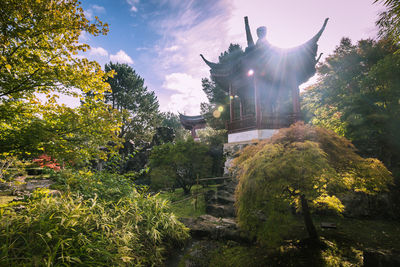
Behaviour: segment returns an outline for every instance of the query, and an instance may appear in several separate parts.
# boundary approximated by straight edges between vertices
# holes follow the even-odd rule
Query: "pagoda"
[[[190,116],[179,114],[180,121],[182,126],[186,129],[191,131],[191,134],[194,140],[197,141],[199,140],[198,136],[196,131],[199,129],[202,129],[206,127],[206,122],[203,116],[202,115]]]
[[[230,119],[227,123],[228,137],[228,143],[242,142],[257,139],[269,138],[277,129],[289,126],[300,119],[299,86],[315,74],[315,67],[322,54],[317,57],[317,43],[326,26],[328,19],[326,19],[318,33],[302,45],[288,49],[282,49],[272,46],[266,39],[266,27],[257,28],[258,39],[256,44],[253,40],[247,17],[244,17],[247,42],[247,46],[244,52],[228,61],[217,63],[210,62],[204,56],[200,55],[204,61],[210,68],[211,77],[230,96]]]

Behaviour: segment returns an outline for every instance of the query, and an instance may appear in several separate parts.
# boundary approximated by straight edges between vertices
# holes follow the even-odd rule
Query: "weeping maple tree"
[[[300,123],[296,123],[289,128],[282,129],[270,139],[260,142],[255,145],[246,147],[234,161],[238,172],[239,184],[236,191],[236,205],[239,224],[256,236],[261,243],[272,243],[280,241],[290,232],[295,221],[295,216],[291,211],[292,206],[302,213],[307,232],[312,240],[318,240],[318,235],[311,216],[310,204],[314,206],[323,206],[339,213],[343,212],[345,207],[337,196],[340,192],[359,191],[372,195],[387,190],[388,185],[392,183],[392,175],[379,160],[370,158],[363,158],[358,155],[353,145],[346,139],[328,130]]]

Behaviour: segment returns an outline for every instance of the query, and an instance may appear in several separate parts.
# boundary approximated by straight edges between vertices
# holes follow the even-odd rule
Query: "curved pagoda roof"
[[[207,123],[202,115],[190,116],[179,114],[180,121],[184,128],[188,130],[190,130],[197,126],[203,126]]]
[[[206,64],[211,68],[210,72],[215,81],[227,91],[230,84],[235,87],[239,88],[243,86],[243,81],[248,79],[247,74],[249,70],[254,70],[261,78],[274,84],[282,84],[289,83],[299,85],[307,81],[310,77],[314,75],[316,71],[315,66],[322,54],[317,58],[317,43],[325,28],[329,18],[326,18],[320,30],[310,39],[302,45],[288,49],[281,49],[273,46],[263,39],[259,39],[255,45],[250,30],[247,18],[245,16],[245,24],[247,40],[248,45],[244,53],[228,62],[218,63],[209,62],[203,55],[200,55]]]

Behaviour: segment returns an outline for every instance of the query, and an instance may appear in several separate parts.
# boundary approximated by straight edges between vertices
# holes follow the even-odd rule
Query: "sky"
[[[219,54],[227,49],[230,43],[237,43],[246,48],[246,40],[243,17],[248,16],[253,37],[256,41],[256,27],[267,26],[267,39],[274,46],[285,48],[297,46],[311,38],[321,27],[325,18],[330,18],[326,29],[319,41],[319,53],[324,53],[322,59],[332,53],[342,37],[348,37],[355,41],[364,38],[375,38],[377,31],[375,25],[378,13],[384,9],[381,5],[373,4],[373,0],[81,0],[87,18],[91,20],[97,15],[100,20],[109,24],[109,34],[95,37],[83,32],[79,40],[90,45],[92,49],[82,55],[92,60],[96,60],[103,66],[110,61],[129,64],[144,80],[148,90],[155,91],[160,104],[160,110],[189,115],[200,114],[200,103],[208,101],[201,88],[201,79],[209,76],[209,69],[198,54],[203,54],[209,61],[218,61]],[[312,77],[306,85],[312,84],[316,79]]]

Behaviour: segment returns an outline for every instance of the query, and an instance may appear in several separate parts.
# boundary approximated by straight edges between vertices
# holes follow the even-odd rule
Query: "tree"
[[[122,115],[122,122],[121,129],[119,133],[119,137],[124,139],[123,146],[120,150],[120,154],[118,158],[120,172],[135,171],[139,171],[143,169],[148,159],[148,152],[154,131],[160,120],[158,110],[159,106],[157,98],[154,92],[148,90],[144,83],[144,79],[139,76],[131,67],[126,64],[114,63],[111,62],[105,65],[105,71],[115,73],[114,77],[109,77],[107,80],[111,87],[111,91],[105,93],[105,103],[110,104],[112,108],[119,111]]]
[[[388,38],[392,39],[395,44],[400,41],[400,2],[397,0],[375,0],[374,3],[382,2],[387,8],[387,10],[379,14],[379,18],[376,23],[379,28],[379,33],[380,37]]]
[[[33,1],[5,0],[0,3],[0,130],[1,156],[17,155],[26,158],[45,153],[61,161],[80,163],[92,159],[104,158],[106,153],[111,153],[118,147],[119,141],[115,134],[119,126],[119,115],[99,100],[110,85],[104,81],[112,72],[104,73],[99,64],[77,56],[78,52],[83,52],[90,48],[87,44],[79,44],[79,36],[83,31],[93,35],[106,34],[109,27],[96,18],[93,23],[86,18],[78,0],[65,0],[55,1],[49,0]],[[67,94],[75,96],[81,95],[77,90],[81,90],[85,93],[91,92],[90,96],[81,96],[82,105],[75,110],[56,103],[57,93]],[[37,93],[44,93],[48,100],[41,103],[37,97]]]
[[[179,116],[171,112],[164,112],[162,113],[161,114],[161,126],[163,127],[167,127],[173,130],[175,135],[175,140],[183,140],[187,138],[190,135],[188,130],[184,129],[181,123],[180,122]]]
[[[392,180],[391,174],[379,160],[370,158],[366,159],[356,154],[354,146],[347,140],[325,129],[297,123],[286,129],[282,129],[274,136],[253,146],[246,147],[235,161],[235,165],[238,169],[239,184],[236,191],[238,220],[240,225],[254,234],[260,242],[267,242],[280,241],[290,230],[294,217],[290,210],[290,206],[294,206],[302,212],[306,228],[311,239],[317,240],[318,236],[311,217],[310,203],[314,206],[324,206],[341,213],[344,207],[337,195],[341,192],[352,191],[359,191],[372,195],[387,189]]]
[[[224,172],[225,158],[223,151],[224,144],[227,140],[226,130],[217,130],[207,127],[198,131],[199,138],[202,143],[206,144],[209,148],[209,153],[212,158],[212,168],[211,174],[217,177],[222,176]]]
[[[125,139],[124,149],[123,154],[126,155],[132,153],[131,144],[139,145],[142,140],[149,142],[151,141],[152,133],[159,122],[159,116],[158,112],[159,104],[154,92],[148,90],[146,86],[144,86],[144,79],[139,76],[131,67],[126,64],[114,63],[111,62],[105,65],[105,70],[108,72],[113,72],[117,73],[113,77],[109,77],[107,80],[111,87],[111,91],[105,93],[105,102],[123,114],[123,119],[121,129],[119,136]]]
[[[201,112],[210,127],[220,130],[221,129],[225,129],[225,122],[229,120],[229,96],[227,92],[226,92],[217,84],[212,79],[204,78],[202,82],[203,91],[206,93],[209,103],[201,103]],[[237,44],[230,44],[228,50],[220,54],[219,58],[219,62],[228,64],[243,53],[241,46]]]
[[[388,168],[396,173],[400,168],[400,141],[396,135],[400,130],[400,104],[398,100],[400,96],[400,64],[400,55],[394,53],[397,48],[387,39],[375,41],[371,40],[361,40],[355,46],[348,38],[344,38],[334,52],[318,68],[320,79],[317,84],[306,90],[302,96],[302,103],[307,119],[315,125],[323,126],[331,129],[351,140],[363,156],[370,157],[376,157],[383,161]]]
[[[167,143],[163,145],[154,147],[151,153],[149,165],[152,177],[152,181],[161,179],[160,175],[165,176],[166,180],[174,179],[174,185],[183,189],[185,194],[189,194],[192,186],[196,183],[196,177],[203,178],[209,174],[212,163],[211,158],[208,154],[208,148],[206,145],[193,141],[193,139],[189,139],[186,141],[178,140],[175,144],[171,143]],[[157,177],[154,176],[156,173]]]
[[[59,1],[47,0],[36,1],[26,0],[3,0],[0,5],[0,99],[11,97],[16,98],[26,97],[35,93],[48,93],[52,91],[76,95],[70,88],[79,88],[85,92],[94,91],[100,94],[108,89],[108,84],[104,82],[105,74],[97,62],[89,61],[85,58],[76,57],[77,54],[91,48],[86,44],[81,44],[78,39],[82,31],[93,35],[106,34],[109,26],[97,19],[93,24],[86,18],[78,0],[63,0]]]
[[[93,99],[86,99],[86,102],[77,108],[71,108],[55,103],[57,97],[53,97],[47,102],[43,104],[39,101],[31,98],[30,102],[22,101],[8,101],[0,105],[6,112],[2,112],[3,116],[0,120],[0,155],[15,155],[24,158],[29,158],[36,157],[42,154],[46,154],[56,159],[60,162],[69,163],[79,165],[82,163],[86,163],[90,160],[106,159],[106,156],[118,150],[120,141],[116,134],[120,121],[120,115],[117,111],[110,110],[108,106],[101,102],[91,103]]]

